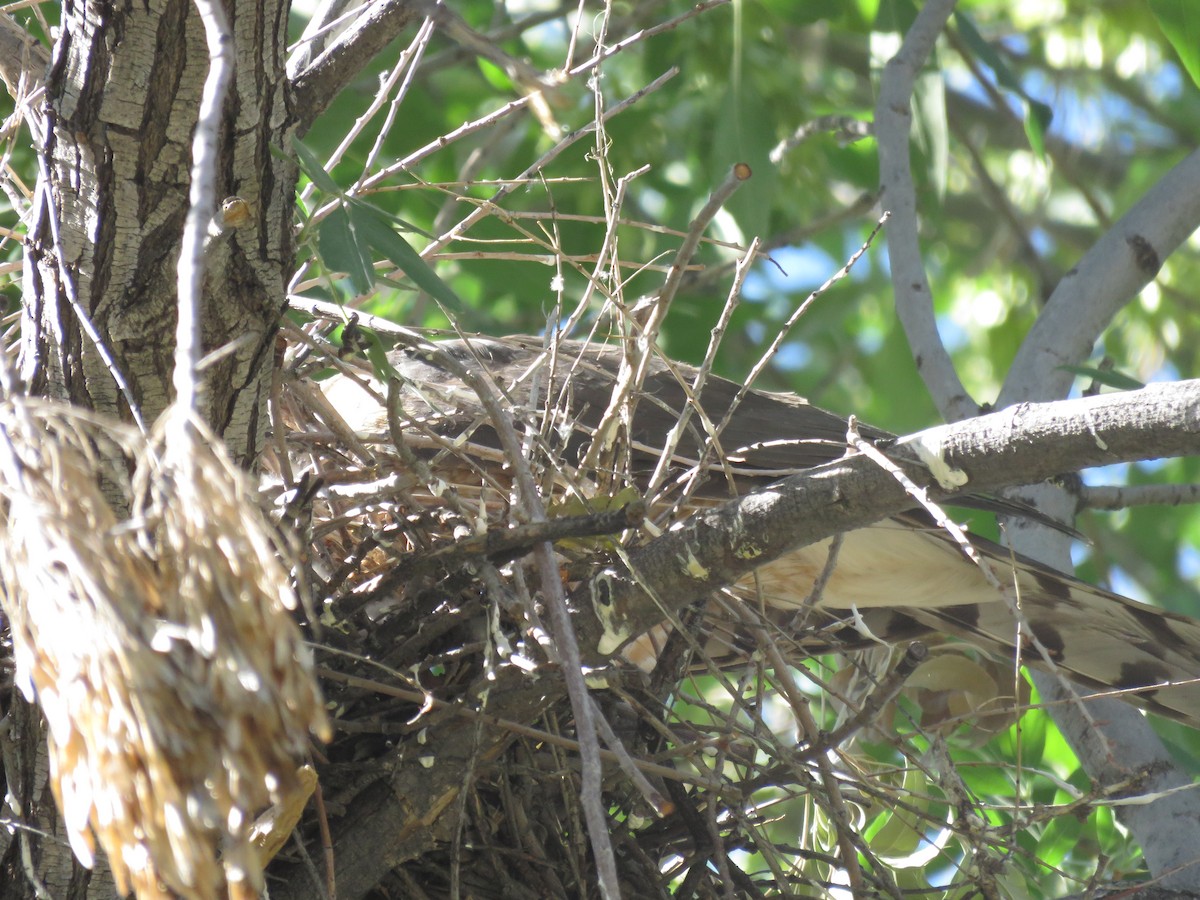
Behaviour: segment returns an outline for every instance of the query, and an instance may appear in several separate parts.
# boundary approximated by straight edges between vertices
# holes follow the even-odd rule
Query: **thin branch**
[[[322,678],[383,695],[407,701],[421,707],[448,712],[456,717],[474,721],[481,721],[496,728],[574,752],[579,752],[579,741],[543,729],[457,703],[446,701],[420,691],[398,687],[393,683],[370,679],[329,668],[317,667],[316,672]],[[714,779],[707,779],[681,770],[642,759],[634,759],[633,763],[642,772],[648,775],[718,792],[731,799],[742,799],[735,786]],[[385,727],[387,723],[382,723],[374,729],[381,734],[402,733],[411,726],[399,726],[394,732]],[[617,754],[609,750],[602,750],[601,755],[605,762],[620,764]],[[353,723],[335,722],[335,729],[346,732],[354,732]],[[314,649],[330,649],[314,645]]]
[[[476,223],[494,212],[499,201],[515,190],[517,184],[532,177],[577,141],[596,130],[598,124],[592,123],[567,134],[553,147],[514,178],[512,183],[504,185],[491,197],[451,229],[426,246],[421,252],[422,258],[430,258],[441,249],[460,237]],[[679,73],[678,67],[672,67],[648,84],[607,110],[603,117],[603,123],[635,104],[649,94],[656,91]]]
[[[1094,721],[1103,723],[1103,728],[1090,727],[1084,717],[1077,715],[1058,716],[1058,709],[1075,710],[1074,700],[1067,695],[1067,686],[1059,679],[1037,670],[1029,672],[1043,702],[1055,718],[1055,722],[1077,754],[1088,776],[1104,790],[1127,781],[1133,773],[1142,777],[1137,788],[1142,801],[1122,808],[1121,819],[1141,848],[1149,870],[1162,885],[1188,891],[1185,896],[1196,896],[1196,836],[1200,821],[1194,797],[1183,789],[1193,787],[1192,777],[1177,766],[1140,711],[1127,704],[1107,697],[1087,702]]]
[[[1074,700],[1080,714],[1091,728],[1095,728],[1096,724],[1070,683],[1060,673],[1054,656],[1028,622],[1021,608],[1019,595],[1014,587],[1005,585],[996,574],[990,562],[977,551],[963,527],[952,521],[940,507],[929,499],[926,490],[913,483],[902,469],[889,459],[879,450],[858,435],[855,420],[851,417],[848,439],[852,447],[895,477],[910,497],[926,509],[939,529],[947,533],[1006,604],[1017,628],[1017,641],[1030,641],[1050,673],[1062,677],[1065,691]],[[939,470],[933,466],[934,477],[940,480]],[[1023,656],[1018,642],[1017,657]]]
[[[888,218],[888,214],[884,213],[866,240],[838,271],[810,293],[792,313],[747,375],[720,422],[713,427],[710,422],[706,424],[706,431],[709,437],[708,446],[704,449],[703,460],[715,453],[718,458],[723,458],[718,445],[719,438],[734,416],[739,406],[758,378],[768,365],[795,325],[817,299],[835,284],[847,277],[852,268],[866,252]],[[702,463],[693,469],[694,476],[675,501],[676,510],[686,502],[698,485],[705,467]],[[733,287],[740,289],[740,279],[745,277],[745,272],[739,271]],[[669,439],[663,457],[664,461],[669,460],[671,445]],[[691,404],[681,418],[681,424],[686,424],[691,408]],[[715,347],[710,341],[710,350],[706,362],[710,363]],[[699,396],[699,388],[693,388],[694,396]],[[652,480],[649,487],[653,488],[658,485]],[[757,243],[753,243],[752,247],[757,253]],[[661,473],[656,470],[655,479]]]
[[[301,37],[296,43],[288,48],[289,54],[286,69],[289,76],[302,72],[309,66],[314,58],[323,52],[335,31],[350,20],[357,13],[361,0],[325,0],[314,9]]]
[[[1079,505],[1081,509],[1113,511],[1139,506],[1154,505],[1175,506],[1200,503],[1200,484],[1163,484],[1119,486],[1084,486],[1078,490]]]
[[[437,23],[440,32],[456,43],[471,55],[488,61],[502,70],[522,94],[530,98],[532,111],[548,135],[556,138],[561,131],[552,111],[552,105],[561,105],[560,87],[568,78],[560,72],[540,72],[528,62],[505,53],[494,39],[471,28],[466,21],[448,6],[439,4],[436,8]]]
[[[658,815],[664,816],[672,812],[672,804],[649,781],[639,767],[639,761],[634,758],[625,747],[597,705],[594,712],[594,720],[602,738],[609,747],[613,756],[622,770]],[[596,703],[595,699],[589,697],[592,703]]]
[[[827,115],[809,121],[798,127],[793,134],[778,143],[769,153],[769,161],[778,167],[790,152],[817,134],[832,132],[842,141],[854,141],[870,136],[874,130],[871,124],[851,116]]]
[[[779,248],[803,245],[817,235],[840,229],[843,223],[860,218],[870,212],[878,204],[873,194],[863,193],[851,202],[828,213],[763,239],[760,248],[760,255],[769,260],[771,251]],[[690,293],[701,293],[710,285],[724,280],[735,268],[733,261],[716,264],[709,264],[685,279],[683,289]],[[711,244],[741,251],[740,247],[732,247],[725,242],[712,240]]]
[[[881,203],[895,218],[888,234],[891,277],[897,310],[919,372],[940,412],[948,422],[974,415],[979,410],[962,383],[939,336],[930,285],[925,270],[919,239],[920,226],[910,158],[911,103],[914,85],[953,9],[956,0],[929,0],[921,8],[898,53],[885,65],[875,115],[875,131],[879,151]]]
[[[575,516],[554,517],[544,522],[528,522],[505,529],[491,529],[422,554],[401,558],[379,581],[372,591],[372,597],[382,594],[416,578],[428,575],[440,569],[450,571],[481,558],[487,558],[501,564],[528,553],[536,544],[612,534],[641,525],[645,515],[645,506],[640,500],[612,510]]]
[[[533,97],[527,94],[482,117],[440,137],[372,176],[357,186],[359,190],[365,191],[385,182],[397,174],[408,170],[429,155],[470,134],[487,127],[532,103]],[[716,7],[728,4],[730,0],[706,0],[676,18],[636,33],[612,46],[606,48],[595,56],[569,70],[566,77],[574,78],[586,73],[598,63],[641,41],[677,27],[684,21]],[[638,99],[658,86],[657,81],[622,103],[621,108]],[[605,121],[619,110],[614,108],[605,117]],[[576,137],[586,134],[587,130],[575,133]],[[528,171],[539,170],[537,165]],[[544,157],[541,165],[548,160]]]
[[[822,806],[834,827],[840,855],[840,862],[853,895],[860,896],[865,888],[863,871],[859,861],[860,850],[869,858],[862,844],[862,838],[851,824],[851,817],[833,765],[827,755],[811,760],[820,776],[824,792],[813,792],[814,801]],[[808,699],[799,688],[792,676],[793,669],[773,641],[758,628],[762,649],[775,675],[775,683],[797,722],[803,739],[811,745],[819,739],[820,730],[810,708]],[[894,883],[887,883],[888,893],[896,900],[900,900],[900,895]],[[886,869],[881,869],[879,874],[891,881]]]
[[[547,540],[534,545],[533,555],[572,711],[580,744],[583,807],[590,841],[595,855],[602,896],[619,897],[617,871],[601,795],[599,733],[588,689],[584,680],[581,656],[552,544]],[[475,392],[498,437],[514,476],[517,502],[529,523],[544,525],[548,522],[546,510],[510,413],[502,406],[486,376],[446,354],[438,354],[438,361]],[[414,343],[418,349],[437,354],[437,347],[422,339]]]
[[[920,641],[914,641],[908,645],[902,657],[859,705],[854,714],[834,730],[819,734],[818,739],[810,742],[808,746],[798,752],[795,761],[805,761],[816,758],[840,747],[852,735],[873,725],[879,713],[896,698],[907,680],[928,656],[928,647]]]
[[[125,400],[132,418],[140,431],[146,434],[147,426],[128,379],[120,367],[110,347],[92,320],[80,299],[76,283],[61,254],[55,254],[58,275],[63,291],[74,314],[78,320],[82,331],[88,336]],[[44,153],[38,153],[39,187],[33,203],[44,202],[48,207],[46,217],[55,246],[63,246],[60,227],[61,213],[54,206],[54,194],[46,186],[53,183],[48,160]]]
[[[656,299],[655,310],[651,317],[660,320],[665,317],[667,309],[677,292],[684,274],[701,242],[704,232],[720,210],[744,182],[752,177],[751,166],[740,162],[733,165],[723,181],[712,193],[705,204],[693,219],[672,264],[671,271]],[[648,329],[652,337],[657,329]]]
[[[433,34],[433,19],[426,17],[412,42],[401,54],[399,59],[382,80],[379,88],[368,107],[358,118],[326,160],[324,166],[326,171],[332,171],[385,103],[392,96],[385,122],[378,134],[354,188],[349,193],[355,193],[358,185],[365,181],[387,135],[399,104],[407,94],[417,67]],[[301,202],[306,203],[317,187],[310,182],[301,193]],[[405,80],[393,97],[392,93],[402,75]]]
[[[997,403],[1003,406],[1028,400],[1064,396],[1075,376],[1066,368],[1085,358],[1114,315],[1156,277],[1163,260],[1185,241],[1200,223],[1200,151],[1194,151],[1169,172],[1102,236],[1060,282],[1022,344]],[[1200,833],[1200,808],[1193,799],[1168,792],[1189,779],[1174,763],[1161,741],[1136,710],[1109,699],[1088,705],[1093,719],[1105,727],[1093,728],[1069,705],[1054,714],[1056,723],[1074,747],[1086,772],[1100,784],[1107,784],[1139,768],[1153,773],[1150,789],[1165,795],[1153,805],[1122,810],[1122,821],[1143,849],[1150,870],[1169,886],[1194,890],[1200,883],[1200,875],[1194,867],[1196,838]],[[1068,564],[1065,542],[1016,528],[1012,545],[1020,552],[1061,567]],[[1033,679],[1045,701],[1063,700],[1066,687],[1059,680],[1033,672]],[[1061,514],[1071,514],[1065,498],[1045,500],[1050,491],[1043,489],[1037,506],[1048,510],[1057,501]]]
[[[620,53],[629,47],[650,37],[675,29],[685,21],[707,12],[711,9],[729,4],[732,0],[703,0],[685,12],[667,21],[635,33],[614,44],[605,46],[593,56],[570,69],[568,75],[574,76],[588,71],[601,62]]]
[[[745,253],[737,260],[735,274],[719,319],[712,329],[706,354],[690,386],[690,395],[695,398],[701,396],[706,382],[714,364],[717,352],[739,301],[744,282],[757,258],[759,250],[759,241],[755,237]],[[654,497],[667,478],[672,459],[696,408],[694,404],[688,404],[663,440],[662,454],[646,486],[645,496]],[[681,504],[689,493],[685,491],[675,505]],[[699,477],[690,483],[699,483]]]
[[[177,270],[178,313],[173,384],[177,402],[182,408],[193,412],[197,410],[198,377],[197,368],[200,352],[199,324],[205,261],[205,239],[214,223],[216,210],[216,171],[218,150],[217,143],[224,102],[233,74],[232,38],[223,5],[212,0],[193,0],[204,25],[210,66],[203,88],[196,127],[192,143],[192,164],[190,174],[189,206],[185,221]]]
[[[631,353],[624,357],[612,391],[608,407],[596,429],[596,434],[581,464],[583,468],[595,467],[602,453],[609,449],[621,417],[632,413],[632,403],[643,382],[652,357],[657,335],[682,280],[684,272],[699,246],[702,234],[727,200],[752,174],[748,164],[738,163],[733,165],[723,182],[714,190],[703,207],[692,220],[688,233],[677,252],[663,286],[655,298],[643,322],[633,323],[636,330],[635,340],[630,344]]]
[[[50,60],[49,54],[36,37],[5,14],[0,14],[0,77],[14,101],[30,96],[43,89],[45,72]]]
[[[382,185],[399,174],[405,173],[422,160],[467,136],[497,123],[528,105],[530,97],[526,96],[514,100],[479,118],[468,122],[413,151],[403,158],[356,184],[348,193],[355,194],[363,194],[378,186]],[[471,182],[469,186],[476,186],[491,182]],[[510,189],[514,189],[521,184],[512,184]],[[452,184],[442,184],[446,187],[457,186]],[[513,179],[519,183],[523,179]]]

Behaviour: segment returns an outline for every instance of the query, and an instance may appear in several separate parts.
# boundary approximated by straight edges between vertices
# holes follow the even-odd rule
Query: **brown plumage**
[[[475,392],[454,373],[461,367],[485,375],[529,443],[531,460],[546,493],[608,494],[631,483],[643,491],[662,455],[663,440],[688,408],[691,417],[650,500],[661,522],[668,524],[698,507],[761,487],[784,476],[844,456],[847,421],[794,395],[748,390],[716,376],[708,377],[698,398],[689,398],[697,369],[656,359],[650,363],[625,431],[601,454],[591,446],[611,400],[624,353],[620,346],[561,341],[550,355],[536,337],[441,342],[436,353],[402,349],[389,357],[402,381],[401,413],[395,422],[408,449],[461,491],[490,484],[494,501],[507,499],[509,484],[497,438]],[[1200,726],[1200,622],[1118,596],[1024,559],[989,541],[972,540],[1002,580],[1015,587],[1026,623],[1060,671],[1092,689],[1147,688],[1133,698],[1152,710]],[[908,513],[842,536],[836,567],[815,604],[830,618],[857,622],[858,643],[932,633],[959,637],[992,655],[1012,659],[1018,631],[1010,606],[947,534],[921,514]],[[799,550],[758,569],[758,585],[768,610],[782,613],[801,608],[828,559],[829,540]],[[348,376],[338,376],[323,384],[325,395],[351,428],[377,450],[392,443],[379,384],[375,395]],[[651,663],[652,645],[644,639],[625,652],[639,664]],[[1027,638],[1022,642],[1025,662],[1048,668]],[[1004,502],[976,497],[964,504],[1012,512]],[[887,440],[886,432],[859,426],[867,440]],[[715,448],[709,436],[732,409]],[[748,579],[739,594],[750,596]],[[576,468],[587,457],[587,470]]]

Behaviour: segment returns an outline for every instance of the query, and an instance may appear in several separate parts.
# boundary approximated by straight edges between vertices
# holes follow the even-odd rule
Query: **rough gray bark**
[[[604,601],[628,617],[631,634],[638,634],[662,620],[660,604],[675,610],[708,591],[727,584],[794,549],[838,533],[862,527],[912,505],[912,500],[894,478],[865,456],[854,456],[789,477],[761,496],[734,502],[701,514],[630,554],[641,578],[634,580],[620,567],[602,572],[579,594],[580,606],[603,592]],[[1200,448],[1200,379],[1132,391],[1049,404],[1026,404],[960,423],[933,428],[899,441],[894,452],[900,460],[935,449],[940,462],[969,476],[957,492],[991,492],[1009,485],[1035,483],[1059,474],[1122,459],[1194,455]],[[587,617],[577,626],[587,662],[600,659],[592,650],[600,641],[601,629],[595,618]],[[930,477],[917,477],[933,496],[948,496]],[[696,569],[680,567],[681,558],[698,560]]]
[[[135,416],[149,426],[168,404],[176,312],[176,263],[187,204],[191,138],[208,61],[203,28],[189,0],[159,0],[125,6],[85,0],[67,0],[47,76],[39,176],[30,219],[24,282],[22,373],[34,392],[67,400],[128,421]],[[276,327],[285,302],[285,280],[293,262],[292,219],[297,169],[271,147],[286,147],[293,124],[284,77],[288,4],[282,0],[233,0],[228,4],[237,66],[223,125],[218,176],[219,197],[242,197],[253,210],[247,221],[215,238],[210,247],[202,323],[204,350],[230,349],[208,368],[203,412],[240,461],[250,466],[261,449]],[[26,844],[0,833],[0,898],[35,897],[35,877],[54,898],[111,897],[114,891],[102,868],[94,876],[75,862],[59,834],[57,812],[46,781],[45,741],[39,721],[14,689],[8,717],[13,758],[4,760],[10,787],[22,801],[24,820],[45,833],[19,832]]]
[[[175,269],[187,198],[190,139],[207,64],[203,29],[188,0],[161,0],[122,9],[95,3],[68,2],[47,80],[47,135],[29,235],[26,272],[23,371],[34,391],[69,400],[129,420],[131,399],[146,424],[168,405],[175,314]],[[267,422],[263,410],[276,324],[284,304],[284,278],[292,263],[291,217],[296,177],[295,165],[270,151],[286,145],[291,124],[283,68],[286,39],[287,3],[231,3],[230,15],[238,64],[225,119],[218,179],[219,197],[242,197],[254,212],[245,223],[216,239],[210,248],[202,328],[206,351],[233,345],[231,351],[209,368],[205,413],[239,460],[253,462]],[[103,338],[104,354],[80,325],[80,310]],[[106,355],[128,385],[129,398],[123,397]]]

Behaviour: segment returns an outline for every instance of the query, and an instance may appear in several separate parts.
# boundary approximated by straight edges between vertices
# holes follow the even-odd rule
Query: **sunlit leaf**
[[[507,73],[497,65],[483,58],[479,58],[475,61],[486,81],[495,89],[502,92],[512,92],[514,88],[513,84]]]
[[[1200,6],[1193,0],[1150,0],[1150,6],[1165,36],[1177,52],[1184,67],[1195,85],[1200,86]]]
[[[745,239],[767,233],[770,220],[771,201],[778,178],[777,167],[769,162],[769,152],[775,143],[772,113],[753,91],[736,92],[731,89],[726,96],[713,127],[712,153],[710,169],[712,181],[705,188],[710,192],[727,178],[734,165],[741,163],[749,164],[753,176],[742,182],[725,206],[735,217]]]
[[[1048,105],[1030,97],[1018,76],[988,42],[981,35],[970,16],[960,9],[955,12],[955,19],[959,32],[969,47],[992,71],[996,78],[997,83],[1020,98],[1024,112],[1024,127],[1032,149],[1040,157],[1045,157],[1045,133],[1051,122],[1053,111]]]
[[[1045,158],[1045,135],[1050,125],[1053,115],[1052,109],[1048,105],[1036,100],[1026,99],[1025,104],[1024,126],[1031,147],[1039,158]]]
[[[945,98],[945,84],[940,72],[933,71],[922,74],[917,80],[914,90],[914,116],[919,127],[919,134],[924,140],[924,146],[929,158],[929,176],[940,197],[945,194],[949,170],[949,144],[950,140]]]
[[[362,334],[364,349],[368,359],[371,363],[377,377],[385,381],[397,375],[395,368],[388,359],[386,347],[378,334],[374,330],[367,328],[362,328]]]
[[[855,0],[855,4],[863,21],[869,23],[874,22],[878,13],[880,5],[880,0]]]

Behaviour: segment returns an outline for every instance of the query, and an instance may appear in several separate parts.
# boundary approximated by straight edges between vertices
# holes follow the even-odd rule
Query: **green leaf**
[[[855,0],[855,4],[864,23],[874,23],[879,12],[880,0]]]
[[[503,69],[486,59],[478,58],[477,64],[481,73],[489,85],[498,92],[509,93],[515,90],[513,83]]]
[[[1092,379],[1094,381],[1107,386],[1123,390],[1138,390],[1144,388],[1145,384],[1131,376],[1115,370],[1090,367],[1068,366],[1059,367],[1064,371],[1070,372],[1078,376]]]
[[[1025,132],[1032,148],[1039,158],[1045,159],[1045,132],[1049,127],[1053,114],[1052,110],[1048,105],[1036,100],[1028,99],[1025,102],[1025,115],[1024,120]]]
[[[1150,0],[1150,7],[1161,29],[1178,54],[1183,65],[1194,83],[1200,86],[1200,6],[1193,0]]]
[[[960,34],[969,47],[994,73],[999,84],[1025,98],[1025,92],[1018,78],[980,33],[969,16],[960,10],[955,13],[956,24]]]
[[[388,358],[387,353],[388,349],[376,331],[360,326],[360,335],[362,339],[366,356],[371,363],[376,375],[380,380],[385,382],[395,377],[399,377],[398,373]]]
[[[292,142],[300,168],[313,183],[324,192],[334,195],[341,195],[341,189],[322,165],[314,152],[310,149],[297,138],[293,136]]]
[[[919,75],[914,86],[913,101],[914,118],[918,126],[918,135],[929,160],[930,179],[939,197],[945,196],[949,175],[950,137],[946,107],[945,81],[940,71],[927,71]]]
[[[464,305],[454,292],[395,230],[384,214],[371,205],[358,201],[351,201],[349,205],[351,221],[357,234],[361,235],[372,248],[382,254],[394,264],[421,289],[436,299],[451,311],[462,312]]]
[[[321,259],[328,270],[346,272],[357,294],[367,293],[374,283],[374,271],[368,246],[355,229],[355,224],[343,205],[339,205],[321,221],[318,230],[318,246]]]
[[[731,87],[726,93],[713,126],[709,171],[710,183],[705,187],[711,191],[724,182],[735,164],[746,163],[752,168],[752,177],[742,183],[724,206],[733,216],[745,239],[769,233],[771,205],[778,187],[778,168],[769,161],[769,153],[775,142],[775,129],[772,111],[752,89]]]
[[[918,10],[913,0],[892,0],[892,2],[881,4],[876,19],[875,25],[876,31],[906,33],[915,20]]]
[[[1024,111],[1024,126],[1031,147],[1040,158],[1045,158],[1044,136],[1054,114],[1049,106],[1030,97],[1017,75],[979,32],[970,16],[959,10],[954,14],[958,31],[968,46],[992,71],[999,85],[1021,98]]]
[[[1048,865],[1061,865],[1063,861],[1079,842],[1083,832],[1083,825],[1076,817],[1060,815],[1048,822],[1039,839],[1037,850],[1037,859]]]

